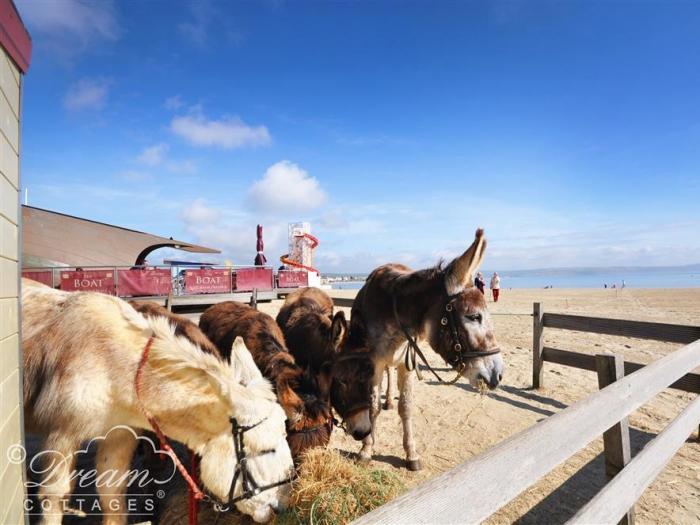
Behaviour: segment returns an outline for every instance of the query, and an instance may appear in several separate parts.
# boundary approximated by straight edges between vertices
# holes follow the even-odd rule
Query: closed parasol
[[[257,225],[257,239],[256,248],[257,252],[254,264],[257,266],[264,266],[267,261],[265,256],[263,252],[264,248],[263,235],[263,229],[262,225]]]

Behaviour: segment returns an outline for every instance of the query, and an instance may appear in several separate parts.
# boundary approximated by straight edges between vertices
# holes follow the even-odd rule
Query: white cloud
[[[70,86],[64,97],[63,103],[65,108],[71,111],[92,110],[98,110],[103,108],[106,102],[109,92],[110,81],[106,79],[93,79],[85,78]]]
[[[178,29],[183,36],[199,47],[205,47],[210,31],[211,23],[217,14],[210,2],[206,0],[200,0],[189,5],[189,15],[187,21],[179,24]]]
[[[183,209],[181,216],[187,227],[198,227],[202,225],[215,225],[220,219],[222,215],[221,210],[208,205],[205,199],[201,198],[197,198],[190,204]]]
[[[196,173],[197,169],[195,162],[190,159],[182,159],[176,160],[169,158],[168,153],[170,148],[168,144],[162,142],[143,149],[141,153],[137,156],[136,161],[141,164],[151,167],[161,167],[171,173],[180,174],[189,174]]]
[[[198,113],[185,116],[179,116],[172,119],[170,127],[171,131],[195,146],[212,146],[228,149],[268,145],[271,141],[271,136],[266,126],[249,126],[237,118],[223,118],[219,120],[211,120]]]
[[[295,212],[303,212],[318,208],[326,202],[327,198],[326,193],[321,189],[319,181],[297,165],[289,161],[284,160],[273,165],[267,169],[262,179],[255,182],[249,190],[249,197],[253,205],[263,211],[281,214]]]
[[[18,9],[23,19],[27,24],[31,34],[35,37],[40,35],[44,38],[38,42],[46,44],[63,57],[73,56],[100,42],[114,42],[120,37],[121,31],[113,1],[107,0],[95,2],[81,0],[17,0]]]
[[[185,105],[185,104],[180,95],[176,95],[166,99],[164,102],[165,109],[173,111],[179,109]]]
[[[232,209],[225,209],[209,204],[204,198],[197,198],[183,209],[180,215],[183,222],[187,237],[198,244],[222,250],[221,258],[231,260],[236,264],[252,264],[255,256],[256,236],[256,227],[261,218],[250,213]],[[287,224],[281,220],[272,221],[268,220],[263,222],[265,251],[271,264],[275,264],[275,260],[283,253],[287,253]]]
[[[170,146],[164,143],[159,143],[152,146],[145,148],[137,158],[140,163],[150,166],[157,166],[163,163]]]
[[[121,173],[120,176],[125,180],[131,182],[139,182],[146,181],[151,179],[151,175],[147,173],[141,171],[133,170],[128,170]]]

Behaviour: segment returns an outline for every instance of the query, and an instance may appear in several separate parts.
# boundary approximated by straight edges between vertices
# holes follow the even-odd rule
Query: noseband
[[[467,350],[469,344],[463,344],[459,335],[458,327],[460,322],[457,318],[454,303],[460,294],[448,296],[444,309],[444,315],[440,318],[441,330],[449,330],[451,342],[451,355],[445,359],[458,373],[452,381],[444,381],[430,365],[417,343],[416,337],[412,336],[399,318],[395,294],[392,299],[394,317],[407,341],[407,349],[405,359],[405,365],[408,370],[415,370],[420,377],[420,372],[416,364],[416,354],[420,357],[423,363],[438,380],[443,383],[453,384],[457,382],[466,368],[469,360],[497,354],[502,350],[498,346],[485,351]]]
[[[246,426],[240,425],[234,416],[230,420],[232,427],[232,435],[235,453],[238,459],[228,494],[228,499],[227,503],[215,502],[213,504],[214,510],[219,513],[230,511],[235,503],[252,498],[264,491],[290,483],[292,478],[287,478],[277,482],[265,485],[259,485],[255,480],[249,470],[247,463],[248,459],[260,457],[268,454],[275,453],[274,449],[261,451],[260,453],[250,456],[246,454],[244,443],[244,434],[262,424],[268,418],[265,418],[252,425]],[[241,481],[242,493],[238,496],[234,497],[235,485],[240,476]]]

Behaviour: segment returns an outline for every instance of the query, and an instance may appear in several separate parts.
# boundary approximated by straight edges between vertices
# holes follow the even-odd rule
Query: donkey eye
[[[475,322],[481,323],[482,321],[482,315],[479,313],[475,313],[477,314],[472,314],[464,316],[469,320]]]

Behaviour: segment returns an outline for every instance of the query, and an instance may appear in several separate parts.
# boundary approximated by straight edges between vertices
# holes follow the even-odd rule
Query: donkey
[[[200,327],[225,357],[233,340],[238,336],[243,337],[245,344],[249,348],[258,367],[262,372],[275,386],[278,400],[285,411],[288,420],[287,439],[294,458],[298,459],[303,452],[312,447],[324,447],[329,443],[333,421],[328,400],[328,386],[319,385],[315,377],[299,367],[287,349],[282,331],[270,316],[242,303],[227,301],[209,307],[200,317]]]
[[[151,301],[129,301],[129,304],[138,312],[146,317],[166,317],[175,328],[175,335],[184,337],[189,340],[203,351],[216,356],[221,357],[219,350],[200,329],[198,325],[183,315],[176,314],[170,311],[166,308]],[[230,344],[226,352],[230,354],[231,348]]]
[[[401,264],[386,264],[374,270],[358,293],[352,308],[349,347],[368,347],[375,369],[372,409],[372,433],[364,439],[360,455],[360,460],[369,461],[373,452],[375,420],[379,412],[379,387],[385,367],[394,366],[398,368],[399,412],[403,427],[403,440],[407,469],[420,471],[422,464],[415,447],[411,417],[413,398],[413,371],[417,354],[427,364],[416,340],[427,340],[432,349],[459,373],[457,377],[465,376],[474,387],[482,381],[494,389],[502,379],[504,365],[493,332],[484,297],[473,285],[473,273],[482,261],[486,244],[482,229],[477,229],[473,243],[466,251],[443,268],[441,264],[431,269],[415,271]]]
[[[285,437],[285,416],[268,381],[261,376],[241,338],[233,342],[231,364],[207,353],[187,339],[176,335],[174,326],[164,316],[142,316],[120,298],[89,292],[70,293],[32,285],[23,287],[22,343],[23,347],[25,421],[28,431],[45,435],[44,449],[60,454],[66,460],[57,462],[49,475],[44,477],[39,493],[43,508],[42,524],[59,524],[62,520],[62,502],[70,492],[76,452],[86,439],[101,437],[95,461],[98,479],[116,472],[117,486],[98,487],[104,524],[126,524],[124,493],[136,440],[123,440],[123,433],[109,430],[122,425],[149,430],[156,421],[165,435],[186,445],[201,458],[200,477],[212,498],[252,516],[255,521],[265,522],[288,502],[293,461]],[[251,482],[261,490],[251,490]]]
[[[363,440],[371,431],[370,405],[372,398],[372,383],[375,373],[374,366],[366,349],[361,345],[348,352],[346,348],[347,325],[344,313],[340,311],[333,315],[333,301],[323,290],[312,288],[304,288],[289,294],[277,317],[277,322],[282,328],[290,351],[301,366],[308,367],[319,379],[322,384],[330,384],[330,398],[331,404],[341,418],[343,429],[356,440]]]

